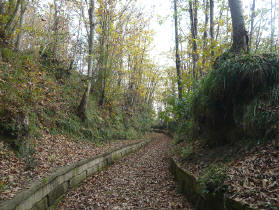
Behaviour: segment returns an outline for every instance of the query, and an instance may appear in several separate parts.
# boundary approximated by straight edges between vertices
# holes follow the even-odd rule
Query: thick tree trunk
[[[182,99],[182,92],[181,75],[181,64],[179,50],[179,46],[178,29],[178,22],[177,5],[177,0],[174,0],[174,12],[175,30],[175,40],[176,58],[176,64],[177,76],[178,94],[179,99]]]
[[[240,53],[242,51],[247,52],[249,51],[249,47],[248,45],[249,39],[247,33],[247,32],[245,29],[244,17],[243,15],[242,4],[241,0],[228,0],[231,13],[233,29],[233,44],[231,50],[236,53]]]
[[[82,121],[86,121],[87,119],[86,113],[87,109],[88,102],[91,88],[92,84],[93,66],[93,53],[94,45],[93,47],[94,35],[95,27],[94,16],[95,4],[94,0],[90,0],[89,16],[90,30],[88,41],[89,43],[89,47],[88,66],[88,75],[89,79],[88,82],[87,87],[83,95],[82,99],[78,108],[78,115],[81,119]]]

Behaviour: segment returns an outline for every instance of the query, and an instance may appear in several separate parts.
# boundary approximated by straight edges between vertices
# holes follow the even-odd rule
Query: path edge
[[[121,147],[113,150],[113,151],[104,153],[85,160],[80,161],[69,166],[62,167],[57,169],[56,171],[46,178],[44,178],[40,181],[36,181],[32,183],[31,188],[24,190],[16,195],[13,199],[5,201],[0,204],[0,210],[41,210],[50,208],[62,195],[75,188],[79,186],[83,181],[92,176],[96,173],[111,165],[116,161],[129,154],[136,151],[147,144],[151,142],[151,139],[147,140],[143,140],[127,145]]]
[[[251,208],[247,205],[226,197],[223,193],[215,195],[211,194],[203,195],[198,191],[198,182],[196,177],[192,174],[186,170],[172,157],[170,160],[170,165],[169,170],[173,175],[178,185],[179,191],[183,193],[186,197],[193,205],[194,208],[198,210],[256,210]]]

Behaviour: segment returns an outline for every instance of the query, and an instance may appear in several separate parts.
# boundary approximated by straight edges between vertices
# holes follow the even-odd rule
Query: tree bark
[[[210,0],[210,37],[211,43],[210,41],[211,45],[211,55],[213,59],[215,53],[214,52],[214,23],[215,25],[214,20],[214,0]]]
[[[87,119],[86,113],[87,109],[88,102],[91,88],[92,84],[93,66],[93,54],[94,44],[93,46],[95,26],[94,17],[95,4],[94,0],[90,0],[90,7],[88,12],[89,14],[89,19],[90,29],[88,41],[89,45],[88,65],[88,78],[89,76],[87,87],[83,95],[82,99],[78,108],[78,115],[82,121],[86,121]]]
[[[197,64],[199,57],[197,50],[198,50],[197,41],[197,36],[198,34],[197,29],[198,21],[197,16],[198,4],[198,0],[194,0],[194,2],[193,4],[193,0],[189,0],[189,9],[191,26],[192,44],[193,51],[192,54],[193,66],[192,70],[192,74],[194,79],[197,79],[196,68],[197,68]]]
[[[12,24],[14,20],[19,9],[20,3],[21,5],[22,0],[17,0],[15,9],[14,10],[8,20],[7,24],[5,26],[5,32],[7,36],[10,32]]]
[[[181,64],[179,50],[179,45],[178,28],[178,22],[177,5],[177,0],[174,0],[174,12],[175,30],[175,40],[176,58],[176,66],[177,76],[178,94],[178,98],[181,99],[182,99],[182,92],[181,75]]]
[[[233,29],[233,44],[231,50],[236,53],[240,53],[242,51],[247,52],[249,51],[249,47],[248,44],[249,40],[246,29],[245,30],[245,25],[242,7],[242,3],[241,0],[228,0],[231,13]]]
[[[255,4],[256,0],[253,0],[252,6],[251,9],[251,19],[250,28],[249,43],[249,49],[251,49],[252,41],[253,40],[254,28],[255,12]]]
[[[21,4],[20,19],[19,32],[18,32],[16,41],[15,48],[18,52],[19,51],[21,47],[22,38],[24,33],[23,32],[24,17],[25,11],[26,11],[28,2],[24,1],[23,0]]]
[[[207,44],[208,40],[208,25],[209,19],[208,15],[209,11],[208,12],[209,8],[209,2],[208,0],[204,0],[205,8],[205,23],[204,28],[203,43],[203,50],[204,52],[207,51],[208,47],[208,42]],[[206,57],[204,54],[203,58],[203,62],[202,60],[203,65],[204,65],[206,61]],[[203,73],[201,69],[201,76],[203,76]]]
[[[58,10],[57,0],[54,0],[54,11],[55,9],[54,18],[54,37],[53,52],[54,59],[57,60],[58,58],[58,27],[59,23]]]
[[[216,32],[215,39],[216,40],[218,40],[219,36],[220,28],[220,22],[218,21]],[[220,11],[218,20],[220,20],[223,16],[223,9],[220,10]],[[226,18],[227,20],[227,15]]]
[[[274,40],[274,31],[275,33],[274,23],[275,21],[273,15],[273,1],[271,0],[270,5],[271,11],[270,9],[271,13],[271,30],[270,45],[270,50],[271,54],[273,52]]]

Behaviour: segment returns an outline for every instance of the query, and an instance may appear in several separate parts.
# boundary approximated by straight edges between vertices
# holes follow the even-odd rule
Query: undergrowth
[[[174,96],[169,97],[166,110],[160,113],[160,118],[163,123],[165,128],[176,134],[176,143],[186,140],[201,139],[206,144],[210,146],[215,146],[234,143],[239,140],[246,139],[252,139],[259,141],[278,138],[279,118],[279,57],[273,54],[259,55],[255,55],[243,54],[237,55],[229,53],[225,53],[217,59],[212,70],[199,83],[196,88],[184,93],[183,97],[180,101]]]
[[[201,194],[206,194],[210,193],[215,194],[226,190],[224,183],[227,177],[226,173],[227,167],[223,165],[216,166],[218,165],[211,165],[204,171],[203,175],[198,178],[198,190],[199,190]]]
[[[273,55],[240,55],[226,54],[216,61],[214,68],[200,83],[200,85],[194,93],[191,106],[193,119],[195,123],[195,128],[199,130],[200,134],[203,138],[207,139],[209,144],[216,145],[230,143],[242,138],[252,137],[257,139],[262,138],[274,138],[277,134],[278,111],[277,107],[278,101],[279,67],[279,60],[277,56]]]
[[[119,104],[110,105],[110,107],[97,107],[94,95],[90,96],[88,107],[88,120],[85,124],[76,116],[76,111],[84,90],[85,81],[84,76],[73,70],[69,70],[66,65],[55,60],[49,59],[47,53],[40,58],[36,57],[32,54],[16,52],[7,48],[0,48],[0,134],[14,139],[11,143],[17,151],[21,151],[22,155],[26,157],[32,166],[32,149],[29,150],[23,149],[22,144],[33,138],[40,138],[43,130],[54,135],[61,134],[72,137],[73,139],[80,140],[84,139],[96,142],[104,142],[113,139],[132,139],[141,137],[151,127],[152,110],[144,106],[130,112],[124,111]],[[28,151],[31,156],[28,156]]]

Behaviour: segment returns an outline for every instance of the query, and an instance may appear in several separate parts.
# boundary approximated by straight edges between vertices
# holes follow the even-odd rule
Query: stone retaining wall
[[[33,183],[30,189],[22,191],[12,199],[4,202],[0,205],[0,210],[24,210],[28,209],[35,210],[40,210],[47,209],[53,205],[63,194],[76,187],[83,181],[95,173],[112,164],[116,160],[138,149],[146,144],[150,142],[150,140],[146,141],[143,141],[124,146],[115,150],[111,152],[102,154],[89,159],[78,162],[70,166],[64,167],[59,169],[53,174],[49,177],[42,180],[42,181]]]
[[[225,197],[224,194],[216,194],[214,195],[210,193],[206,195],[202,195],[198,190],[198,185],[197,178],[187,171],[181,167],[179,163],[172,158],[171,157],[170,170],[171,172],[174,176],[178,184],[179,189],[181,190],[183,194],[185,194],[187,199],[192,203],[194,208],[200,210],[253,210],[246,205],[242,204],[231,199]]]

